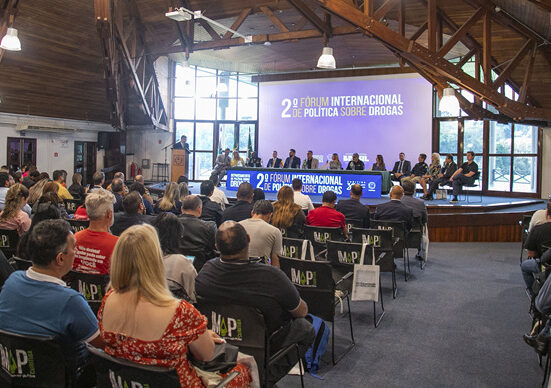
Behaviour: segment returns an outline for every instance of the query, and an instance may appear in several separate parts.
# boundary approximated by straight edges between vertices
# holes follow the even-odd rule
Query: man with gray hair
[[[280,230],[269,224],[273,213],[273,207],[270,201],[266,200],[258,200],[254,205],[251,214],[251,218],[243,220],[239,222],[245,229],[250,237],[249,254],[252,257],[258,257],[270,259],[272,266],[279,267],[279,259],[278,255],[281,254],[282,246],[282,235]]]
[[[86,211],[90,222],[88,228],[75,234],[76,242],[77,240],[73,270],[80,272],[99,274],[109,274],[110,261],[110,257],[118,238],[109,232],[109,228],[113,225],[114,219],[114,215],[113,206],[115,202],[115,198],[112,193],[104,189],[96,188],[91,191],[87,196],[85,202]]]
[[[185,197],[182,203],[182,213],[179,217],[180,222],[183,224],[185,233],[181,240],[181,246],[185,254],[190,254],[194,252],[200,252],[208,259],[215,257],[215,242],[216,224],[212,221],[205,221],[199,218],[202,213],[202,202],[201,198],[195,195],[190,195]]]

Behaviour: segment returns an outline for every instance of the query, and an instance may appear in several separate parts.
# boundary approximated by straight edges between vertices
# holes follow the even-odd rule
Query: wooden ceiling
[[[14,25],[18,30],[23,48],[22,52],[6,52],[0,64],[0,111],[5,112],[110,122],[100,42],[96,28],[93,1],[61,0],[24,0],[19,2],[19,9]],[[323,45],[321,35],[310,39],[290,40],[264,45],[243,45],[226,49],[202,50],[191,53],[190,62],[206,66],[250,72],[283,72],[308,70],[313,68]],[[244,9],[251,8],[250,14],[237,31],[247,35],[279,33],[282,27],[291,30],[315,30],[314,26],[308,22],[285,0],[266,1],[258,0],[191,0],[190,9],[203,11],[204,15],[230,26]],[[338,68],[383,66],[397,66],[397,57],[378,41],[365,35],[358,28],[356,33],[331,37],[328,44],[334,48]],[[173,1],[167,0],[134,0],[144,25],[149,51],[154,55],[173,50],[169,48],[179,41],[178,25],[164,16]],[[544,8],[545,0],[493,0],[506,12],[528,25],[543,38],[551,40],[550,13]],[[521,34],[506,27],[492,23],[492,54],[497,65],[506,66],[527,40]],[[551,108],[551,64],[539,48],[528,93],[538,105]],[[460,27],[476,10],[464,0],[438,0],[438,6]],[[406,0],[406,36],[411,36],[426,20],[427,11],[422,0]],[[195,24],[195,43],[212,41],[213,37],[202,25]],[[512,78],[517,85],[522,85],[528,55],[512,73]],[[470,33],[478,42],[482,43],[482,20],[475,24]],[[459,43],[447,56],[455,58],[469,51]],[[317,0],[307,0],[307,4],[322,18],[324,14]],[[333,15],[331,20],[333,27],[349,28],[350,24]],[[391,11],[386,16],[389,26],[396,29],[397,11]],[[282,24],[267,16],[263,7],[268,7]],[[427,37],[425,32],[416,42],[426,45]],[[454,32],[444,28],[444,41]],[[173,59],[182,59],[184,55],[172,53]],[[376,0],[375,7],[380,6],[384,0]],[[224,32],[217,28],[212,28],[216,34]]]

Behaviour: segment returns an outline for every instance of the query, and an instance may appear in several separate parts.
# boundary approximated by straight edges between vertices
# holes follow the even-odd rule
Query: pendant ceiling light
[[[2,39],[0,43],[0,48],[5,50],[12,51],[20,51],[21,49],[21,44],[18,35],[17,29],[13,28],[8,28],[6,34]]]
[[[319,68],[328,69],[335,69],[336,67],[336,63],[335,59],[333,55],[333,49],[330,47],[324,47],[321,55],[317,63],[317,67]]]
[[[440,111],[449,113],[453,115],[457,115],[460,109],[459,102],[455,94],[455,88],[445,88],[443,91],[443,96],[440,101],[439,108]]]

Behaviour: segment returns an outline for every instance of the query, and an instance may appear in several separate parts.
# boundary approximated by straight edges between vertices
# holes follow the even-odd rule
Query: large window
[[[258,110],[258,85],[252,82],[252,75],[177,64],[175,70],[174,98],[175,142],[183,135],[187,136],[191,153],[189,161],[188,177],[192,180],[205,180],[209,178],[215,158],[220,151],[226,148],[237,150],[246,158],[248,150],[256,149]]]

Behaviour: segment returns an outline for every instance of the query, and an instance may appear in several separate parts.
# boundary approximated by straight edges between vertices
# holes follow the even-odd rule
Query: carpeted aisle
[[[386,314],[378,329],[373,329],[371,303],[354,302],[352,306],[356,343],[356,347],[334,367],[325,361],[319,373],[325,380],[319,380],[306,375],[306,387],[444,387],[537,387],[541,382],[543,371],[538,365],[536,353],[522,341],[522,334],[529,330],[528,299],[525,294],[519,267],[520,243],[435,243],[430,245],[429,262],[424,272],[416,265],[412,267],[412,277],[404,284],[401,264],[398,264],[398,298],[392,301],[390,290],[390,277],[383,273],[383,280]],[[347,340],[347,321],[339,317],[336,344],[345,344]],[[278,383],[278,387],[300,387],[299,376],[288,376]],[[329,361],[330,350],[329,346],[323,359]]]

